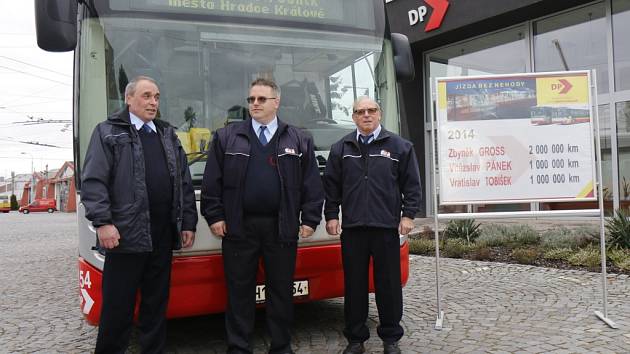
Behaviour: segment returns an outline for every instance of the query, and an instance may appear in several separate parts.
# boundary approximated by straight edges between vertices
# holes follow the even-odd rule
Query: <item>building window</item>
[[[626,209],[630,209],[630,101],[616,103],[617,125],[618,156],[619,170],[619,182],[620,206]]]
[[[627,36],[630,31],[630,0],[613,0],[612,5],[612,16],[614,47],[615,85],[617,91],[626,90],[630,90],[630,46],[628,45]]]
[[[526,29],[524,25],[518,27],[495,33],[437,50],[429,54],[430,64],[430,74],[432,79],[439,77],[464,76],[511,73],[528,71],[528,47],[525,38]]]
[[[534,67],[537,72],[553,71],[586,70],[595,69],[597,74],[597,87],[600,94],[609,92],[606,35],[605,12],[603,2],[534,22],[533,28],[534,34]]]

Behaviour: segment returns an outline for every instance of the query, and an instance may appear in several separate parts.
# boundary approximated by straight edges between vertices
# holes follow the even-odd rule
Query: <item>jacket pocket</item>
[[[107,137],[106,142],[110,147],[113,155],[112,182],[112,193],[110,193],[112,200],[112,205],[118,205],[133,204],[136,200],[135,196],[136,192],[134,188],[136,184],[135,179],[134,160],[133,141],[128,133],[123,133],[116,135],[111,135]]]
[[[114,164],[120,161],[121,157],[132,149],[132,139],[128,133],[120,133],[122,134],[111,135],[107,136],[105,140],[106,144],[110,146],[112,150],[114,159]]]
[[[249,158],[249,154],[240,152],[225,152],[224,156],[223,177],[223,184],[224,188],[229,189],[235,189],[240,188],[241,182],[243,179],[245,171]]]
[[[302,174],[301,170],[302,162],[302,156],[296,148],[286,147],[288,148],[282,148],[278,151],[277,162],[285,184],[287,188],[301,188],[302,180]]]

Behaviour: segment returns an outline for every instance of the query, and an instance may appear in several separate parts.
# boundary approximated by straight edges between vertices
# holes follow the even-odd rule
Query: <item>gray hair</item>
[[[281,90],[280,88],[273,80],[264,78],[258,78],[251,82],[250,88],[251,87],[256,86],[263,86],[270,87],[275,95],[279,97],[281,96]]]
[[[379,104],[375,100],[368,96],[360,96],[353,102],[352,109],[353,113],[355,111],[359,103],[366,100],[373,102],[377,107],[379,111],[383,111],[382,110]]]
[[[157,82],[152,78],[147,76],[136,76],[126,85],[125,92],[125,97],[130,96],[132,96],[135,92],[138,82],[143,81],[147,81],[151,82],[157,86],[158,86]]]

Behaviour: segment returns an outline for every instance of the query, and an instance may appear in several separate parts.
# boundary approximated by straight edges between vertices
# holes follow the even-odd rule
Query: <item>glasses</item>
[[[377,108],[367,108],[363,109],[357,109],[353,111],[354,114],[359,115],[364,115],[367,113],[370,115],[372,115],[378,112],[380,110]]]
[[[261,104],[265,104],[267,100],[273,99],[277,99],[277,97],[266,97],[262,96],[258,97],[250,96],[251,97],[247,97],[246,100],[248,104],[253,104],[257,101]]]

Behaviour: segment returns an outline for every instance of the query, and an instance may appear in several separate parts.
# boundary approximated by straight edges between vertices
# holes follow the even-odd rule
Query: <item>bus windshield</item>
[[[324,165],[331,144],[355,129],[351,117],[352,103],[355,98],[366,95],[375,98],[383,108],[382,124],[390,131],[398,132],[398,112],[396,86],[391,47],[383,32],[352,29],[331,31],[283,25],[277,21],[272,24],[239,21],[229,22],[224,15],[219,21],[167,16],[135,16],[138,12],[119,13],[81,20],[81,40],[79,56],[79,138],[78,162],[82,160],[92,130],[96,124],[124,106],[124,88],[129,80],[138,75],[152,76],[159,83],[161,94],[159,118],[175,126],[188,156],[193,180],[199,184],[205,165],[205,155],[214,131],[228,124],[248,118],[246,98],[250,82],[259,77],[273,78],[281,88],[279,119],[305,130],[313,137],[320,165]]]

